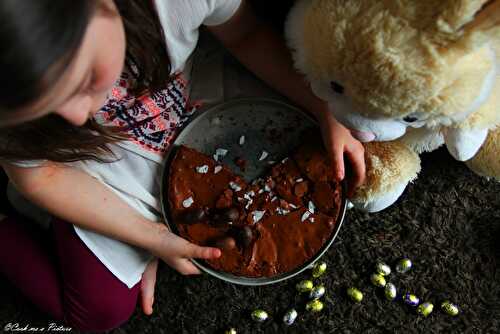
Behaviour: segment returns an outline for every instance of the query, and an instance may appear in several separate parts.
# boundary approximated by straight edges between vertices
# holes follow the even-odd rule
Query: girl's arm
[[[330,154],[338,178],[343,179],[345,175],[343,154],[345,154],[351,163],[354,172],[350,187],[350,193],[364,181],[365,172],[364,153],[363,145],[351,136],[350,132],[333,118],[326,102],[316,97],[312,92],[304,77],[297,72],[294,68],[291,54],[286,45],[284,39],[269,26],[257,20],[250,6],[246,1],[242,0],[242,4],[234,16],[227,23],[208,28],[238,60],[263,80],[301,107],[310,112],[315,116],[321,127],[325,145]]]
[[[23,168],[8,164],[3,164],[4,169],[18,191],[31,201],[57,217],[81,227],[147,250],[162,259],[175,269],[184,274],[200,273],[188,258],[214,258],[220,256],[220,251],[214,248],[200,247],[189,242],[175,235],[168,230],[165,224],[151,221],[144,217],[98,180],[77,169],[50,162],[43,166],[32,168]]]

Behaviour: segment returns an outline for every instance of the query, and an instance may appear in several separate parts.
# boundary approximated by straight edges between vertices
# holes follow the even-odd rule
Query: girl
[[[3,0],[0,5],[0,70],[3,75],[0,93],[0,160],[14,188],[31,202],[46,210],[52,218],[49,245],[13,216],[0,221],[0,270],[39,307],[55,318],[79,330],[103,331],[116,327],[130,318],[140,293],[142,308],[146,314],[151,314],[158,257],[182,274],[199,273],[189,258],[207,259],[220,257],[220,249],[197,246],[170,233],[160,221],[159,194],[159,174],[162,158],[179,128],[187,122],[196,109],[189,102],[190,57],[197,43],[199,27],[205,26],[248,68],[317,118],[339,180],[344,178],[344,153],[354,169],[351,191],[364,180],[363,148],[348,131],[333,119],[325,103],[313,96],[301,76],[294,71],[289,54],[282,40],[267,27],[259,24],[245,0],[39,0],[33,1]]]

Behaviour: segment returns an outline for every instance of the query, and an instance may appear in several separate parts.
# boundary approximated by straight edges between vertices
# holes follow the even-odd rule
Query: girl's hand
[[[153,259],[147,266],[144,273],[142,275],[140,292],[141,298],[141,304],[144,315],[151,315],[153,312],[154,295],[156,279],[158,263],[158,258]]]
[[[141,305],[144,314],[149,315],[153,314],[153,309],[154,295],[158,262],[159,257],[170,266],[179,272],[184,275],[201,274],[198,269],[189,259],[193,258],[206,259],[212,259],[220,257],[221,253],[220,249],[209,247],[201,247],[190,242],[170,232],[166,226],[161,224],[158,231],[159,237],[150,250],[157,258],[153,259],[147,266],[142,276],[141,285]]]
[[[178,236],[171,232],[165,227],[162,231],[158,242],[151,250],[154,255],[160,258],[175,270],[184,275],[201,274],[198,269],[189,259],[193,258],[204,259],[214,259],[220,257],[221,253],[219,249],[211,247],[202,247],[194,244]]]
[[[354,138],[348,129],[338,122],[330,111],[326,110],[316,113],[320,126],[324,143],[327,150],[331,158],[336,177],[340,181],[345,178],[345,168],[344,155],[347,157],[352,173],[348,179],[348,191],[347,196],[352,197],[355,191],[365,180],[365,171],[364,148],[362,144]]]

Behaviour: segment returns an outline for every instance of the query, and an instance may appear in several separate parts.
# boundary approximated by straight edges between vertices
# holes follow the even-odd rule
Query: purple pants
[[[140,289],[140,282],[130,289],[113,275],[86,246],[76,234],[72,225],[60,220],[53,220],[51,230],[42,232],[36,227],[21,223],[25,218],[13,218],[9,217],[0,222],[0,272],[8,278],[30,300],[39,308],[55,319],[76,330],[87,331],[104,331],[115,328],[129,319],[135,309]]]

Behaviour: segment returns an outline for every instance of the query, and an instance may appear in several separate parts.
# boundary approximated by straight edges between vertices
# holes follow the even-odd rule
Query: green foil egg
[[[298,292],[302,293],[306,292],[310,292],[313,288],[314,286],[312,281],[310,280],[303,280],[298,283],[297,282],[296,288]]]
[[[434,308],[434,306],[432,303],[428,302],[423,302],[425,303],[420,304],[417,309],[417,313],[425,317],[426,317],[431,314]]]
[[[459,314],[459,311],[458,306],[457,306],[449,301],[444,301],[441,305],[442,310],[446,313],[452,316],[455,316]]]
[[[298,315],[297,311],[294,309],[289,309],[285,314],[283,318],[283,322],[287,325],[289,326],[293,324],[295,321]]]
[[[317,262],[313,267],[312,271],[312,275],[314,278],[318,278],[319,277],[325,273],[327,268],[327,264],[324,262]]]
[[[268,314],[266,311],[259,309],[255,310],[251,313],[251,315],[252,319],[257,322],[263,322],[268,319]]]
[[[323,284],[321,284],[316,286],[310,291],[309,298],[314,299],[318,299],[322,297],[325,294],[326,290]]]
[[[405,273],[409,271],[412,267],[413,265],[411,260],[407,258],[402,258],[404,259],[399,260],[396,266],[396,271],[399,273]]]
[[[390,283],[387,283],[384,289],[384,294],[387,300],[393,300],[396,298],[397,294],[397,290],[394,284],[389,282]]]
[[[352,300],[359,303],[360,302],[362,301],[363,297],[363,293],[359,290],[353,287],[349,288],[348,287],[347,294],[350,298]]]
[[[385,263],[380,261],[376,263],[376,272],[381,275],[386,276],[390,275],[391,273],[391,268]]]
[[[410,306],[412,306],[414,307],[418,305],[420,301],[418,297],[413,294],[409,293],[407,293],[403,295],[403,299],[404,303]]]
[[[324,306],[322,302],[318,299],[314,299],[306,304],[306,309],[307,311],[316,312],[320,312],[323,308]]]
[[[375,273],[371,275],[370,279],[373,285],[377,286],[378,287],[384,287],[386,286],[386,282],[385,277],[377,273]]]

